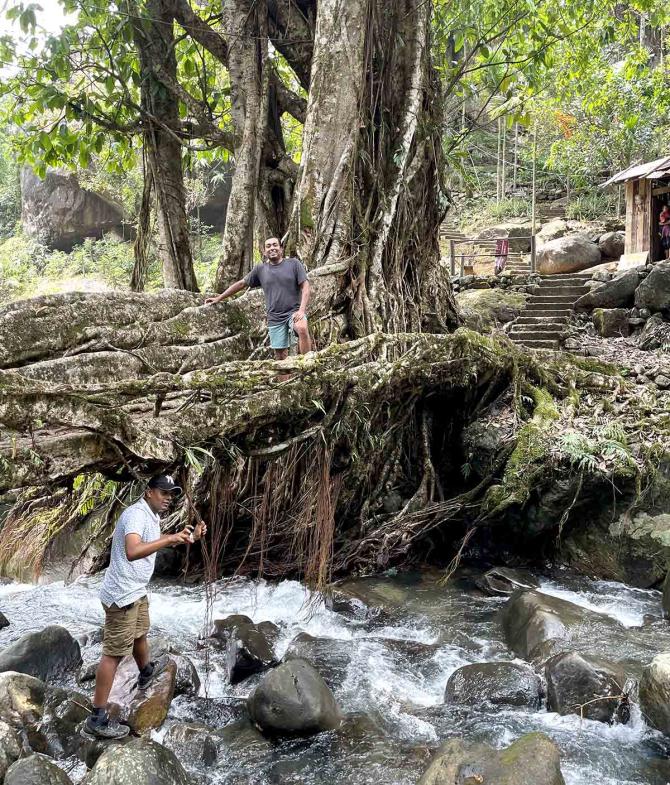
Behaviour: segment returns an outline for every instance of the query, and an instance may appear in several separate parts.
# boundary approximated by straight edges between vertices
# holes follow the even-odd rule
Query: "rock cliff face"
[[[75,174],[50,169],[42,181],[29,167],[24,167],[21,173],[22,222],[25,233],[54,249],[68,251],[88,237],[101,238],[105,233],[114,232],[122,233],[123,211],[119,205],[94,192],[81,188]]]

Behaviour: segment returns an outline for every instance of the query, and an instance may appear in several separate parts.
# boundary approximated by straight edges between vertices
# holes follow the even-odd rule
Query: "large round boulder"
[[[62,676],[69,671],[79,667],[82,661],[79,643],[61,626],[53,625],[36,632],[26,634],[0,652],[0,672],[9,671],[24,673],[46,681]]]
[[[545,665],[545,673],[547,684],[547,708],[563,715],[575,713],[584,718],[609,723],[613,719],[619,700],[624,688],[625,677],[623,669],[620,665],[594,656],[572,652],[565,652],[549,659]]]
[[[22,750],[21,740],[19,735],[15,729],[5,722],[0,721],[0,781],[1,783],[9,767],[21,756]]]
[[[639,338],[639,347],[644,350],[648,351],[661,348],[670,344],[670,323],[657,314],[650,317],[645,324]]]
[[[635,296],[635,306],[639,308],[647,308],[653,313],[660,313],[666,316],[670,316],[670,261],[663,261],[657,263],[646,278],[640,283]]]
[[[482,744],[470,744],[459,738],[449,740],[438,749],[428,767],[420,779],[418,785],[474,785],[478,783],[494,785],[565,785],[560,766],[560,752],[552,740],[542,733],[529,733],[521,737],[505,749],[497,750]]]
[[[639,686],[639,695],[640,707],[650,725],[670,737],[670,652],[662,652],[653,659],[643,670]]]
[[[59,768],[49,757],[41,754],[33,754],[26,758],[19,759],[11,765],[5,776],[4,785],[72,785],[72,781],[63,769]]]
[[[575,303],[574,309],[585,311],[595,308],[621,308],[632,307],[636,290],[639,284],[639,276],[637,270],[633,269],[622,272],[610,280],[601,284],[579,298]]]
[[[252,720],[260,730],[268,735],[285,736],[309,736],[324,731],[336,729],[341,724],[342,714],[330,689],[315,668],[304,660],[296,659],[284,663],[268,673],[250,696],[247,703],[249,714]]]
[[[81,785],[191,785],[191,780],[173,752],[156,742],[141,738],[122,745],[113,745],[99,758],[91,771]]]
[[[121,207],[105,197],[81,187],[75,174],[50,168],[43,180],[26,165],[21,171],[22,223],[25,233],[54,249],[68,251],[88,237],[99,238],[109,231],[122,232],[123,212]]]
[[[484,703],[522,707],[539,708],[542,690],[541,680],[530,666],[524,663],[508,662],[491,662],[466,665],[456,670],[450,677],[447,683],[444,698],[446,703],[473,706],[479,706]]]
[[[540,274],[549,275],[578,272],[601,263],[602,255],[598,245],[585,236],[580,234],[559,237],[544,244],[537,253],[537,269]]]
[[[625,247],[625,233],[622,231],[611,231],[600,236],[598,243],[600,249],[603,257],[613,259],[618,259],[623,255]]]

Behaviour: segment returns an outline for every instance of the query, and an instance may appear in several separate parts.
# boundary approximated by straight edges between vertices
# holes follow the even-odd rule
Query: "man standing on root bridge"
[[[102,659],[97,669],[92,713],[84,723],[81,732],[83,736],[105,739],[119,739],[129,734],[129,727],[110,720],[107,710],[107,704],[117,669],[122,658],[128,655],[133,655],[139,670],[137,689],[145,690],[170,663],[167,654],[151,661],[147,637],[150,625],[147,586],[153,574],[157,550],[193,542],[203,537],[207,530],[205,523],[196,525],[195,530],[188,526],[178,533],[161,535],[160,515],[166,512],[175,496],[182,492],[170,475],[156,475],[149,481],[142,498],[125,510],[118,520],[113,534],[110,562],[101,586],[100,595],[105,613]]]
[[[310,287],[304,265],[297,259],[292,257],[284,258],[282,245],[278,238],[273,237],[265,240],[264,251],[267,262],[258,264],[242,279],[233,284],[222,293],[205,301],[207,305],[218,303],[247,288],[262,287],[265,297],[270,343],[277,359],[285,359],[288,355],[289,348],[297,343],[299,352],[305,354],[311,350],[311,342],[307,322],[306,311],[310,294]]]

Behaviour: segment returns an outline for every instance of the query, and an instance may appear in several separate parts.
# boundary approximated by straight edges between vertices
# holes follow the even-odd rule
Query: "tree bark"
[[[168,0],[148,0],[144,19],[133,2],[129,4],[134,20],[134,34],[142,72],[141,104],[145,114],[143,140],[146,158],[153,180],[157,201],[157,219],[159,235],[159,252],[162,262],[165,287],[198,291],[191,251],[189,225],[185,205],[185,193],[183,177],[182,146],[178,133],[180,126],[177,102],[165,85],[157,77],[157,72],[163,71],[176,80],[176,63],[172,7]]]
[[[235,129],[235,169],[223,236],[221,261],[217,272],[216,289],[221,292],[234,280],[238,280],[252,268],[254,256],[254,232],[257,194],[261,160],[267,127],[270,72],[268,61],[267,12],[265,2],[252,0],[231,0],[223,5],[223,33],[231,42],[228,47],[228,65],[231,87],[232,116]]]

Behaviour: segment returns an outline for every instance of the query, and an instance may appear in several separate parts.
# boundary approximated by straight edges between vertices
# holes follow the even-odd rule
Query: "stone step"
[[[534,310],[530,312],[526,311],[527,316],[519,316],[516,323],[518,323],[520,319],[524,319],[522,323],[529,324],[541,324],[541,322],[531,321],[529,320],[542,319],[549,319],[553,321],[557,321],[564,318],[566,322],[570,318],[571,310],[556,311],[538,310]]]
[[[576,285],[577,286],[569,286],[547,285],[541,284],[533,290],[533,294],[544,296],[548,295],[553,296],[571,296],[577,299],[590,291],[589,287]]]
[[[565,280],[587,281],[591,279],[592,275],[588,273],[572,273],[549,275],[541,275],[542,281],[567,281]]]
[[[572,303],[578,298],[570,294],[555,294],[542,291],[537,291],[532,294],[531,302],[562,303]]]
[[[562,331],[543,331],[531,332],[521,332],[519,333],[509,332],[509,338],[515,342],[525,342],[528,340],[549,340],[558,341],[562,335]]]
[[[563,332],[567,325],[567,320],[562,322],[547,319],[543,321],[523,322],[520,323],[515,321],[510,328],[510,335],[512,332],[517,333],[521,332],[530,333],[539,330],[546,331],[546,330]]]
[[[512,339],[513,342],[524,346],[531,349],[559,349],[559,344],[558,340],[530,340],[532,339],[516,340]]]

